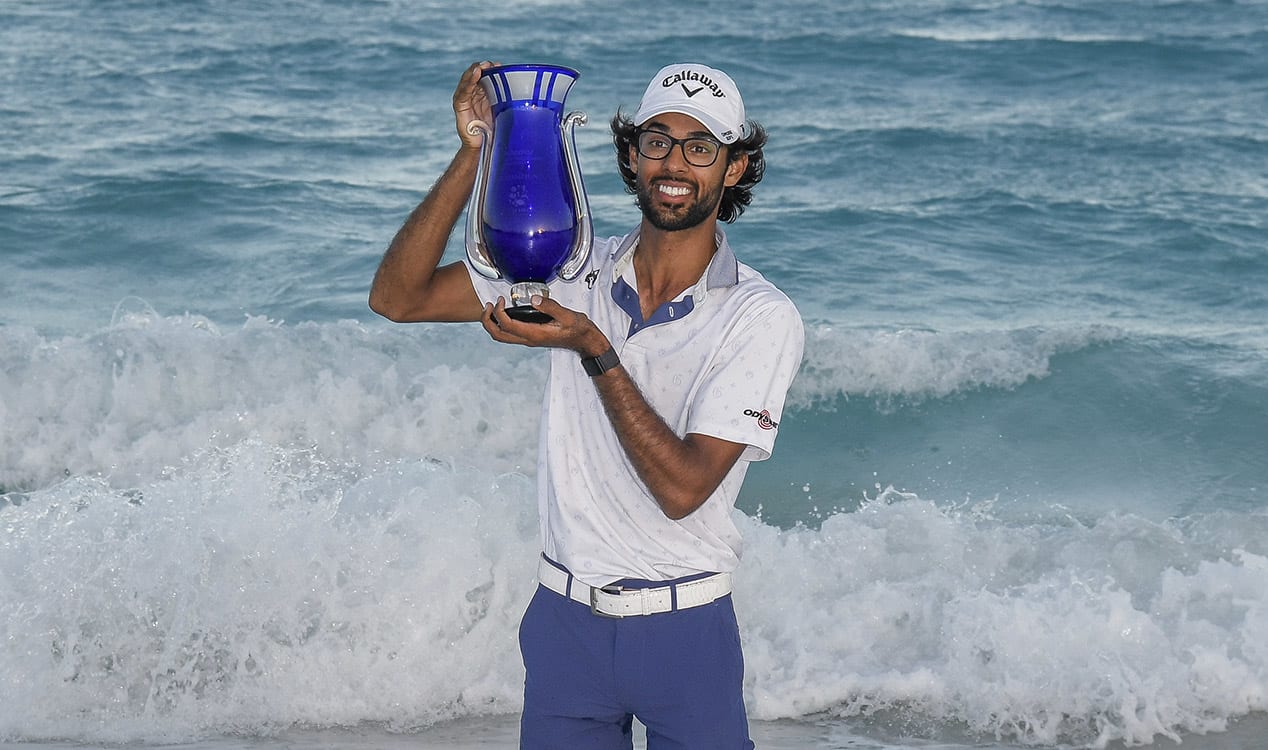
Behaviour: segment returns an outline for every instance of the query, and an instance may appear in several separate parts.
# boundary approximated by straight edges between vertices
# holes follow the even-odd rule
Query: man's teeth
[[[671,196],[686,196],[690,191],[688,188],[682,187],[676,187],[664,185],[657,186],[661,192]]]

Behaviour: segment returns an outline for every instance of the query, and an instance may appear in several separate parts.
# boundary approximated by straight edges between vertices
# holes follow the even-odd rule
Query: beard
[[[662,231],[680,231],[697,226],[712,216],[716,216],[720,203],[723,188],[722,179],[711,189],[701,191],[697,185],[697,200],[680,207],[672,207],[658,206],[654,199],[655,185],[639,179],[636,184],[636,201],[643,215],[651,225]]]

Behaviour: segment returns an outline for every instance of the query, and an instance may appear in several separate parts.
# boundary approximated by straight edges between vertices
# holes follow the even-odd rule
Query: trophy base
[[[520,282],[512,285],[510,292],[510,299],[511,305],[506,308],[506,314],[511,318],[518,321],[541,324],[553,321],[552,317],[533,308],[530,301],[534,295],[549,298],[549,289],[544,283],[536,282]]]
[[[505,311],[508,317],[518,321],[538,324],[550,322],[554,320],[552,317],[535,309],[530,306],[523,305],[521,306],[508,307]]]

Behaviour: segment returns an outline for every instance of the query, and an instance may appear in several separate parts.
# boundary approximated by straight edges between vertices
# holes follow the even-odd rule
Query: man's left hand
[[[598,356],[608,349],[610,344],[607,338],[585,314],[571,310],[548,298],[533,296],[531,305],[538,311],[550,316],[553,320],[543,323],[532,323],[515,320],[506,313],[506,300],[499,297],[497,304],[486,303],[480,323],[494,340],[504,343],[535,347],[563,348],[575,351],[584,357]]]

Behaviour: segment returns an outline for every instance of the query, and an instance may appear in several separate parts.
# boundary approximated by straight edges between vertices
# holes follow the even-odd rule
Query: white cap
[[[634,118],[634,126],[641,126],[656,115],[672,112],[688,115],[698,120],[723,144],[730,144],[748,134],[744,105],[733,79],[721,71],[697,63],[680,63],[663,67],[648,85]]]

